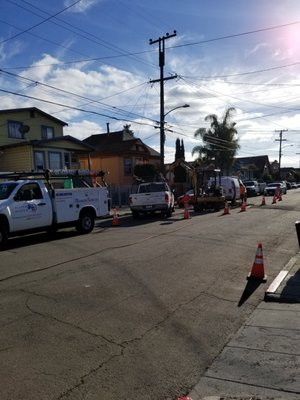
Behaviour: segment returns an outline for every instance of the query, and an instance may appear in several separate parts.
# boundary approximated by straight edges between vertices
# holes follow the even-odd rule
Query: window
[[[126,158],[125,160],[124,158],[124,175],[132,175],[132,160],[130,158]]]
[[[21,122],[17,121],[8,121],[8,137],[10,138],[23,139],[24,137],[22,130],[23,125]]]
[[[64,153],[64,168],[66,169],[70,169],[71,165],[70,160],[70,153]]]
[[[27,201],[35,199],[42,199],[43,197],[41,190],[38,184],[36,183],[27,183],[29,184],[25,184],[19,189],[14,198],[17,201]]]
[[[46,169],[45,162],[45,155],[43,151],[34,151],[34,169],[37,170],[44,170]]]
[[[52,127],[46,126],[42,126],[42,139],[50,139],[54,138],[54,128]]]
[[[62,169],[62,160],[61,153],[57,152],[50,152],[48,153],[49,161],[49,168],[52,169]]]

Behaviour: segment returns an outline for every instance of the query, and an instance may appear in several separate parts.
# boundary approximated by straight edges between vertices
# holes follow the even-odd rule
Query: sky
[[[67,123],[63,133],[81,140],[91,135],[122,130],[125,125],[129,125],[135,136],[154,149],[160,152],[160,75],[158,43],[149,43],[165,36],[165,53],[164,78],[171,78],[164,81],[164,105],[166,136],[165,148],[165,163],[174,161],[176,138],[183,140],[186,160],[190,161],[198,157],[191,152],[195,146],[201,145],[201,140],[193,135],[198,128],[209,128],[206,115],[215,114],[221,120],[229,106],[235,109],[232,119],[236,124],[239,146],[238,157],[268,155],[271,162],[279,159],[279,137],[282,130],[282,148],[281,167],[300,167],[300,0],[168,0],[52,0],[48,3],[37,0],[0,0],[0,93],[1,109],[36,107]]]

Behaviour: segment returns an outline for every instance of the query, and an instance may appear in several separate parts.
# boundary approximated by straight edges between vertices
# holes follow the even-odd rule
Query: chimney
[[[109,127],[109,123],[105,124],[107,125],[107,134],[111,133],[110,132]]]

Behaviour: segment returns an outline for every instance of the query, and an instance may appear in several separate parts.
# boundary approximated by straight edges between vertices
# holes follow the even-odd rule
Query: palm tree
[[[225,111],[222,121],[219,121],[216,114],[210,114],[205,117],[205,121],[210,123],[210,128],[200,128],[195,132],[194,137],[202,139],[203,143],[202,145],[195,146],[192,151],[192,154],[198,153],[198,159],[207,164],[213,162],[216,168],[220,168],[222,173],[229,174],[229,170],[233,162],[235,156],[240,146],[236,137],[237,131],[235,127],[236,123],[231,121],[232,115],[235,111],[235,108],[231,107]]]

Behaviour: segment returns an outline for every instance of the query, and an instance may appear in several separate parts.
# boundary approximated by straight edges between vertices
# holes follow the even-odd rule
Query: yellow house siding
[[[42,126],[51,127],[54,129],[54,137],[58,137],[63,136],[63,125],[49,118],[45,115],[38,113],[37,111],[31,112],[28,110],[20,110],[15,112],[3,113],[0,114],[0,145],[15,144],[23,142],[29,140],[42,140]],[[25,134],[23,139],[13,138],[8,137],[8,121],[15,121],[20,122],[29,127],[29,132]]]
[[[79,143],[77,143],[65,140],[60,140],[57,142],[47,142],[47,147],[61,150],[64,149],[67,151],[83,151],[87,153],[89,152],[88,150]]]
[[[32,150],[30,146],[23,146],[19,147],[7,149],[2,153],[0,153],[0,172],[12,172],[29,171],[33,170],[32,157]]]
[[[98,154],[91,154],[90,162],[91,164],[91,170],[98,170],[107,171],[110,173],[106,177],[107,182],[111,185],[130,185],[133,183],[133,168],[132,170],[132,175],[124,175],[124,159],[129,157],[132,161],[132,168],[138,163],[150,163],[159,166],[159,160],[156,158],[151,158],[151,156],[146,159],[142,156],[140,157],[121,155],[117,155],[105,156]],[[81,164],[83,168],[88,169],[88,159],[84,155],[80,157]]]

